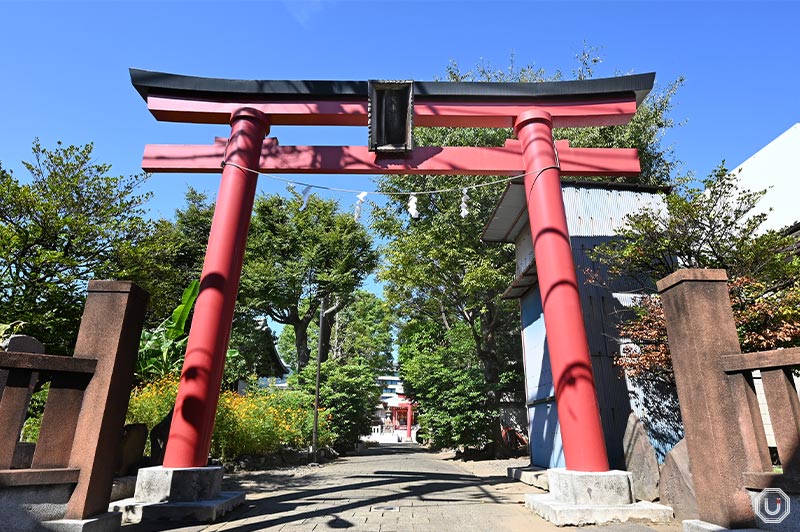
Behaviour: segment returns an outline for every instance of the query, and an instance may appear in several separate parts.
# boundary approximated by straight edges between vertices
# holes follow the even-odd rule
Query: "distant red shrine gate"
[[[627,123],[652,87],[655,74],[577,81],[531,83],[303,81],[253,81],[200,78],[130,69],[132,82],[158,121],[231,124],[231,137],[206,145],[146,145],[142,168],[149,172],[185,172],[222,173],[196,307],[163,466],[168,467],[195,467],[206,466],[258,175],[246,169],[275,174],[443,174],[509,176],[524,174],[527,204],[540,286],[566,466],[575,471],[605,471],[609,469],[561,192],[560,176],[637,176],[641,170],[636,149],[570,148],[566,142],[554,143],[552,128],[618,125]],[[412,147],[412,126],[513,128],[518,139],[499,147]],[[279,146],[276,139],[264,139],[272,125],[369,126],[369,146]]]

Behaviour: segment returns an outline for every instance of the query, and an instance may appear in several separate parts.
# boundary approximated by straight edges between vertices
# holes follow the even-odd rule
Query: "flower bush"
[[[311,445],[313,424],[313,397],[301,391],[264,389],[251,391],[244,396],[227,390],[220,395],[216,415],[214,432],[212,437],[211,452],[213,457],[228,460],[245,455],[261,455],[275,453],[285,448],[301,449]],[[127,419],[127,423],[144,423],[150,429],[168,414],[175,403],[179,378],[173,376],[168,376],[135,388],[131,395]],[[330,414],[321,409],[319,415],[318,441],[320,446],[332,445],[334,438],[330,426]]]
[[[125,423],[145,423],[150,430],[169,414],[175,403],[179,380],[178,375],[170,374],[138,386],[134,388],[131,394]]]

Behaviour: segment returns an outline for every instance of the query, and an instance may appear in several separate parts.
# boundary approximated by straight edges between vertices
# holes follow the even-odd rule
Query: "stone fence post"
[[[727,278],[725,270],[678,270],[657,283],[665,314],[669,345],[686,437],[700,519],[729,528],[739,528],[755,525],[753,509],[742,475],[749,470],[760,470],[759,466],[750,467],[748,457],[755,457],[752,418],[748,421],[748,398],[740,387],[733,386],[721,366],[721,356],[741,353],[727,288]]]

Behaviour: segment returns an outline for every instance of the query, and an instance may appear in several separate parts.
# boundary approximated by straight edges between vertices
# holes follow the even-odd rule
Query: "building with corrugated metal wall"
[[[660,458],[683,436],[677,402],[671,390],[661,390],[656,382],[643,386],[627,381],[621,369],[613,361],[621,350],[614,323],[632,303],[642,286],[631,280],[609,280],[602,266],[589,259],[588,252],[596,246],[612,239],[624,223],[625,216],[648,206],[659,210],[664,208],[662,193],[666,188],[626,184],[595,182],[562,181],[562,189],[571,244],[574,256],[584,319],[610,464],[617,468],[624,468],[622,441],[629,415],[632,410],[645,422]],[[564,462],[540,295],[536,274],[536,267],[522,179],[508,184],[482,236],[484,241],[514,243],[516,248],[516,278],[503,297],[519,299],[522,323],[523,351],[530,443],[532,464],[544,467],[565,467]],[[599,273],[604,283],[587,283],[587,270]]]

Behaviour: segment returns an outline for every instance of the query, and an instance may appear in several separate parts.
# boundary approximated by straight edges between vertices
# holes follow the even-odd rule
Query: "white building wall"
[[[800,123],[797,123],[772,141],[732,171],[739,176],[741,188],[755,191],[767,189],[766,193],[754,211],[756,213],[769,213],[763,228],[779,230],[800,221],[800,213],[797,208],[797,199],[800,195]]]
[[[738,175],[740,188],[754,191],[767,190],[753,212],[757,214],[766,213],[767,217],[762,229],[781,230],[800,221],[800,211],[796,208],[797,199],[800,195],[800,123],[796,123],[749,158],[736,168],[733,173]],[[772,448],[776,445],[759,371],[754,373],[754,382],[768,443]],[[795,383],[797,389],[797,377]]]

